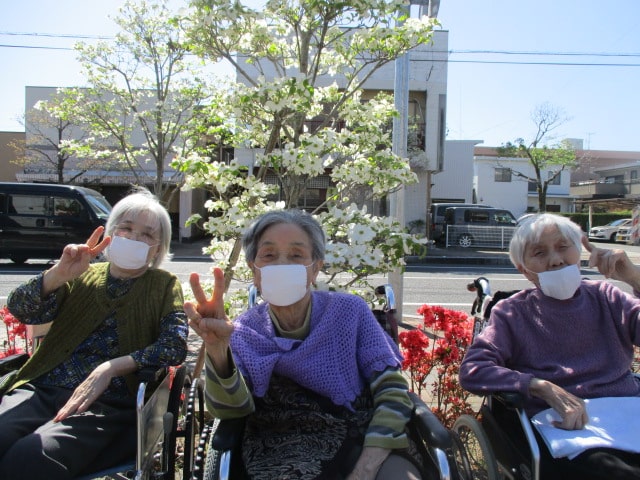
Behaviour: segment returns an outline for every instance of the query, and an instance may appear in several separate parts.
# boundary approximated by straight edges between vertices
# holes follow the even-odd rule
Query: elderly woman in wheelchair
[[[325,239],[322,228],[312,216],[297,210],[269,211],[254,222],[243,237],[243,246],[248,264],[254,273],[254,281],[264,301],[231,322],[225,313],[223,300],[224,282],[221,269],[214,269],[215,288],[211,298],[207,299],[195,273],[190,280],[197,303],[185,303],[185,310],[195,331],[203,338],[206,351],[206,403],[213,415],[221,419],[246,417],[241,450],[244,473],[253,479],[296,478],[402,479],[421,477],[420,465],[412,459],[406,427],[413,408],[406,381],[400,371],[400,354],[394,342],[381,328],[365,301],[354,295],[311,290],[323,264]]]
[[[41,344],[21,368],[6,375],[0,380],[0,479],[66,479],[88,474],[129,460],[136,452],[136,391],[139,383],[133,374],[144,367],[159,367],[181,364],[186,357],[188,328],[184,312],[182,289],[176,276],[158,268],[168,252],[171,236],[171,223],[167,211],[149,191],[141,190],[126,197],[116,204],[105,226],[95,230],[85,244],[66,246],[59,261],[55,265],[14,290],[8,298],[8,306],[13,315],[24,323],[33,325],[51,322],[51,328]],[[107,255],[108,262],[92,262],[102,251]]]
[[[568,438],[577,437],[591,420],[589,414],[590,402],[610,397],[613,406],[627,399],[618,397],[640,397],[640,382],[631,372],[634,345],[640,345],[640,271],[622,250],[607,250],[595,247],[588,242],[579,227],[567,218],[546,213],[527,217],[516,230],[510,244],[510,258],[516,267],[535,287],[521,291],[499,302],[492,308],[488,324],[471,345],[461,365],[460,380],[463,387],[475,394],[490,395],[500,392],[514,392],[521,396],[523,410],[528,418],[550,407],[549,415],[556,415],[549,427],[557,432],[561,429],[569,432]],[[640,445],[636,445],[635,452],[615,448],[590,448],[574,456],[564,457],[550,450],[540,434],[536,431],[540,455],[539,479],[618,479],[640,478]],[[633,287],[635,296],[629,295],[607,281],[581,280],[579,267],[582,244],[590,254],[589,265],[597,268],[606,277],[624,282]]]

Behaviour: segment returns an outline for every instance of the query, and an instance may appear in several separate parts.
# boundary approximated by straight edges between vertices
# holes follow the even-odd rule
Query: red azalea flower
[[[466,313],[447,309],[440,306],[432,306],[424,304],[417,309],[418,314],[422,316],[424,326],[436,339],[432,342],[426,334],[420,329],[400,333],[400,344],[404,359],[402,366],[409,374],[412,390],[421,395],[423,390],[430,394],[431,409],[449,429],[460,414],[473,412],[467,400],[470,395],[460,387],[458,380],[459,365],[470,343],[473,321]]]

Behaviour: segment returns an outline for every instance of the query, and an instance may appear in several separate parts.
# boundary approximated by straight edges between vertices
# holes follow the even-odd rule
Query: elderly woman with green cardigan
[[[106,225],[95,230],[84,245],[66,245],[59,261],[52,267],[15,289],[8,298],[8,308],[16,318],[27,325],[51,323],[51,327],[43,342],[23,367],[2,379],[0,407],[0,478],[39,478],[56,479],[71,478],[103,469],[131,458],[135,453],[135,372],[141,368],[177,365],[185,361],[187,328],[181,285],[175,275],[158,268],[168,253],[171,236],[171,226],[168,213],[155,197],[143,189],[126,197],[116,204]],[[108,262],[91,263],[101,252],[107,256]]]

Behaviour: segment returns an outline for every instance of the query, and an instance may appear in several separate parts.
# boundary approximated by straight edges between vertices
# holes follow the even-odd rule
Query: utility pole
[[[407,157],[408,116],[410,51],[395,60],[394,103],[399,115],[393,119],[392,145],[392,152],[403,158]],[[404,228],[406,224],[404,207],[405,201],[405,189],[402,185],[397,191],[390,195],[389,202],[389,214],[397,220]],[[397,316],[402,322],[403,314],[402,308],[403,290],[403,278],[401,269],[397,269],[389,274],[388,279],[393,288],[397,300],[396,304]],[[426,6],[429,14],[437,15],[440,0],[410,0],[410,4],[407,8],[407,18],[411,15],[411,5],[419,5],[419,15],[423,15],[423,10]]]

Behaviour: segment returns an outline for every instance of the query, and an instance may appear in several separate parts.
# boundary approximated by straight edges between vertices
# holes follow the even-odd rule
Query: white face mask
[[[260,293],[263,299],[271,305],[280,306],[289,306],[301,300],[307,292],[307,268],[313,264],[307,266],[296,264],[288,265],[270,265],[263,267],[255,267],[260,271],[261,277],[261,284]]]
[[[560,300],[566,300],[573,297],[581,282],[581,276],[578,266],[574,264],[560,269],[537,273],[540,288],[545,295]]]
[[[119,268],[130,270],[139,269],[149,264],[147,259],[150,247],[147,243],[139,241],[131,240],[121,236],[113,236],[110,244],[108,248],[108,259]]]

